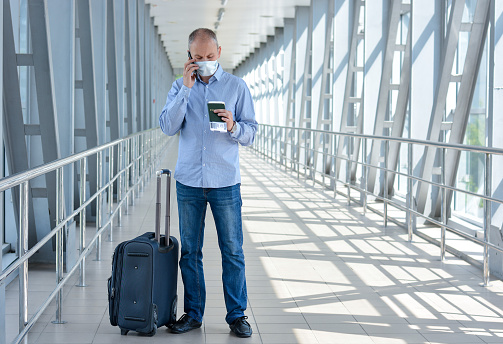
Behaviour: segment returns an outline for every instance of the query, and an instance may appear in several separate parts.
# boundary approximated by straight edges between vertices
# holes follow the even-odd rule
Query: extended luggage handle
[[[155,233],[155,238],[158,242],[160,247],[161,243],[160,227],[161,217],[161,186],[162,182],[161,178],[163,174],[167,174],[166,199],[166,203],[165,226],[165,245],[170,247],[170,206],[171,172],[169,169],[163,169],[156,172],[157,182],[156,210]]]

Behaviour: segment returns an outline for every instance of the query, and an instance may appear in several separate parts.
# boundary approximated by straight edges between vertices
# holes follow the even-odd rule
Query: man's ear
[[[219,46],[218,49],[218,55],[217,59],[219,59],[221,54],[221,46]]]

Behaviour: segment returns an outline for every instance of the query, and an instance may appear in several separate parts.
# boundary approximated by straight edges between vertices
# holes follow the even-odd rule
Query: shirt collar
[[[217,70],[214,74],[213,77],[214,77],[218,80],[220,80],[221,79],[223,74],[223,70],[220,64],[218,64],[218,66]]]

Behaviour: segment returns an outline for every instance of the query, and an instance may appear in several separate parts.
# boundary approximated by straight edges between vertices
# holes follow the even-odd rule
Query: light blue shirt
[[[175,170],[174,178],[182,184],[193,187],[216,188],[231,186],[241,182],[239,166],[239,144],[245,146],[253,144],[257,126],[252,98],[246,83],[240,78],[225,72],[220,65],[207,84],[198,78],[191,89],[183,85],[183,78],[179,78],[173,83],[165,105],[160,115],[159,121],[161,129],[164,133],[171,136],[180,133],[178,158]],[[207,107],[207,101],[224,101],[226,109],[232,112],[236,126],[235,133],[211,131]]]

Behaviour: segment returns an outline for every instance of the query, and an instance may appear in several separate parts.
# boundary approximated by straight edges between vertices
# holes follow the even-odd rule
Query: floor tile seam
[[[380,334],[393,334],[393,332],[374,333],[370,333],[367,331],[365,329],[360,322],[357,322],[360,326],[363,331],[365,332],[368,337],[376,336]],[[415,331],[415,334],[420,335],[427,343],[428,341],[424,335],[417,330],[413,329],[410,330]],[[413,333],[394,333],[396,334],[400,334],[409,335]]]
[[[257,335],[258,335],[260,339],[260,343],[263,343],[263,341],[259,326],[259,324],[257,322],[251,303],[249,308],[251,312],[253,319],[254,322],[258,332]]]
[[[95,340],[98,335],[99,331],[99,330],[101,326],[105,320],[106,317],[108,313],[107,311],[107,307],[105,307],[103,314],[96,330],[95,334],[94,334],[92,343],[94,343]]]

